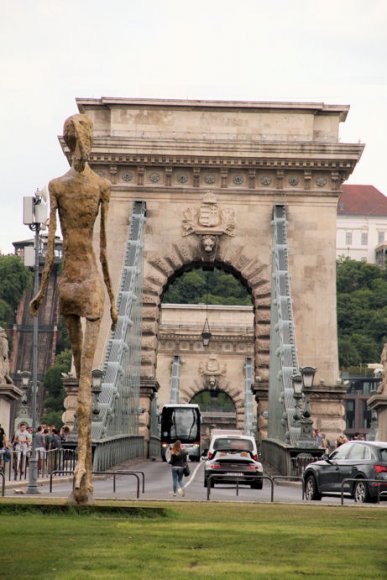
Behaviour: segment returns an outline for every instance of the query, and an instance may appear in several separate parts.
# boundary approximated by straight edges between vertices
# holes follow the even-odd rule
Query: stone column
[[[149,456],[150,427],[151,415],[151,401],[159,389],[159,384],[155,378],[141,377],[140,384],[140,407],[145,410],[139,417],[139,435],[144,437],[144,452],[145,458]]]
[[[20,400],[23,394],[22,390],[13,384],[3,383],[5,384],[0,384],[0,422],[5,432],[8,439],[10,439],[13,433],[13,425],[15,414],[16,401]]]
[[[62,420],[65,426],[69,427],[71,431],[74,429],[75,414],[77,409],[78,383],[78,378],[70,376],[63,379],[63,385],[66,392],[66,396],[64,400],[64,408],[65,410],[62,416]]]
[[[321,380],[318,385],[313,385],[311,393],[311,404],[313,424],[314,428],[318,428],[321,432],[325,432],[328,438],[331,442],[335,441],[338,435],[345,430],[345,413],[344,398],[348,388],[340,383],[334,386],[325,385]]]
[[[257,403],[257,438],[260,445],[262,440],[267,438],[268,420],[268,381],[264,380],[256,381],[252,384],[251,389]]]

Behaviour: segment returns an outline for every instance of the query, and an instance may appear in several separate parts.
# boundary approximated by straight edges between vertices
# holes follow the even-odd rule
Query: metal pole
[[[27,494],[39,494],[37,483],[37,465],[38,461],[36,455],[36,418],[37,390],[38,386],[37,381],[38,367],[38,315],[36,315],[33,320],[33,346],[32,350],[33,360],[32,385],[32,445],[29,470],[29,482],[27,490]],[[40,225],[36,223],[35,236],[35,256],[34,289],[34,295],[36,295],[39,289],[39,239]]]

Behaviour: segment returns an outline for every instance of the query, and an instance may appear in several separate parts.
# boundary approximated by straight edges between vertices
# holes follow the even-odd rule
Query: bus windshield
[[[161,420],[161,439],[166,442],[171,443],[179,439],[183,443],[197,442],[200,441],[200,410],[196,407],[190,407],[164,407],[162,411]]]

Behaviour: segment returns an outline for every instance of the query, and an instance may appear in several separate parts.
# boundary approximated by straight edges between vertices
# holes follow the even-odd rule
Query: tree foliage
[[[15,315],[14,312],[12,308],[6,300],[0,299],[0,325],[4,328],[8,328],[12,326],[14,319]]]
[[[56,356],[55,362],[46,372],[43,383],[45,390],[44,414],[41,418],[41,422],[54,423],[59,427],[61,424],[61,416],[63,412],[63,403],[65,395],[65,391],[63,387],[62,378],[63,380],[62,373],[67,373],[70,371],[72,354],[70,349],[66,349]]]
[[[15,312],[25,289],[31,285],[32,281],[32,273],[24,265],[20,257],[13,255],[7,255],[3,256],[0,256],[0,300],[6,302],[12,310],[12,312]]]
[[[197,269],[184,274],[173,282],[165,292],[163,301],[164,303],[187,304],[196,304],[203,303],[207,304],[232,305],[251,305],[251,299],[248,290],[233,275],[217,269],[213,271],[205,271],[201,269]]]
[[[337,308],[340,366],[345,367],[379,361],[383,345],[387,340],[387,272],[375,265],[346,258],[337,261]]]

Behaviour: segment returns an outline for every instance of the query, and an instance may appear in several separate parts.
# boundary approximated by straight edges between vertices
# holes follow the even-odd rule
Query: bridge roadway
[[[187,485],[185,497],[173,497],[172,490],[171,468],[168,464],[161,461],[138,460],[127,462],[119,466],[114,470],[124,470],[143,471],[145,475],[145,493],[140,493],[140,500],[207,501],[207,489],[203,486],[204,472],[204,464],[190,463],[191,476],[183,479]],[[130,500],[136,498],[136,479],[132,477],[116,475],[116,493],[113,493],[113,482],[111,476],[107,476],[94,478],[94,499],[111,499]],[[236,488],[228,485],[216,485],[211,491],[210,499],[214,501],[233,502],[237,501],[252,502],[271,502],[271,486],[269,480],[264,480],[263,490],[253,490],[248,487],[243,486],[239,488],[239,495],[236,496]],[[288,483],[282,482],[274,486],[274,501],[288,503],[302,503],[302,494],[301,483]],[[49,486],[47,482],[38,487],[42,497],[66,497],[70,494],[72,483],[67,477],[65,481],[61,478],[54,477],[53,492],[49,494]],[[316,505],[340,505],[340,497],[328,497],[319,502],[311,502]],[[6,496],[15,496],[15,486],[6,487]],[[345,505],[354,505],[354,501],[349,498],[345,498]],[[25,493],[26,487],[20,489]],[[381,506],[386,504],[387,502],[382,502]]]

